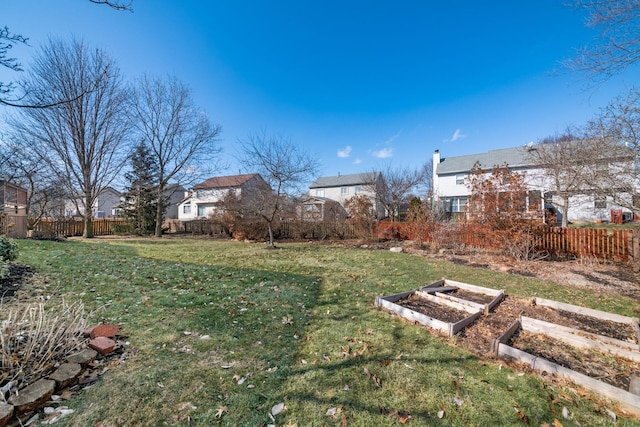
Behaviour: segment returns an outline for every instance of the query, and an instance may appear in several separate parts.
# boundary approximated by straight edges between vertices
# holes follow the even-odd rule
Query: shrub
[[[60,306],[46,308],[44,304],[26,305],[16,308],[5,308],[0,301],[0,372],[4,372],[0,379],[0,387],[9,382],[13,381],[16,388],[20,388],[38,378],[56,363],[62,361],[68,356],[82,349],[85,344],[82,334],[87,325],[84,314],[84,308],[83,304],[67,305],[63,300]]]
[[[4,237],[0,237],[0,279],[7,277],[10,273],[10,269],[9,262],[14,261],[18,256],[18,249],[16,244],[10,240]]]

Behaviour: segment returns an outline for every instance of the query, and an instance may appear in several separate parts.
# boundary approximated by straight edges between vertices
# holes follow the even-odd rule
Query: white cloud
[[[403,130],[401,130],[397,132],[397,133],[386,140],[383,145],[388,145],[390,144],[401,135],[402,131]]]
[[[387,158],[392,157],[393,153],[393,149],[391,148],[383,148],[383,149],[375,151],[372,152],[372,155],[377,158]]]
[[[339,158],[347,158],[349,157],[352,150],[352,147],[350,146],[346,146],[344,149],[336,151]]]
[[[356,158],[353,162],[353,164],[361,164],[362,162],[363,161],[359,158]]]
[[[461,130],[462,129],[456,129],[451,139],[451,142],[453,142],[459,139],[464,138],[468,135],[463,134]]]

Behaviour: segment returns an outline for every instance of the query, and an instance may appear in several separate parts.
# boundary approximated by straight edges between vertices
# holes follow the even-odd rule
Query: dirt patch
[[[448,294],[450,295],[467,301],[474,302],[480,304],[488,304],[492,302],[496,297],[496,296],[489,295],[477,292],[470,291],[465,289],[459,289]]]
[[[430,317],[444,322],[455,323],[468,317],[470,315],[466,311],[454,309],[454,308],[423,298],[414,294],[407,298],[396,302],[399,305]]]
[[[29,266],[20,264],[11,264],[9,268],[9,275],[3,279],[0,280],[0,299],[12,298],[21,288],[28,278],[30,278],[34,273],[33,269]]]

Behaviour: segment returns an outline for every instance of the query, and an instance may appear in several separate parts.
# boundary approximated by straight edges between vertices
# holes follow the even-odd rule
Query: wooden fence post
[[[640,271],[640,229],[634,229],[632,235],[631,239],[632,245],[631,244],[632,265],[633,271],[636,272]]]

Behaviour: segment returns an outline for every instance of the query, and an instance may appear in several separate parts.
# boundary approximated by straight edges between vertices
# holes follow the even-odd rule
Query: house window
[[[316,189],[315,194],[318,197],[324,197],[325,194],[324,189]]]
[[[184,204],[183,207],[183,214],[190,214],[191,212],[191,205],[189,201],[188,203]]]
[[[119,208],[113,208],[111,214],[115,217],[119,217],[121,213],[121,209]]]
[[[465,180],[466,176],[465,174],[457,174],[456,177],[456,185],[463,185],[465,184]]]
[[[355,194],[359,194],[363,193],[363,190],[361,186],[356,186],[355,189]]]
[[[206,216],[206,206],[198,206],[198,217],[202,217]]]
[[[341,194],[343,195],[347,195],[349,194],[349,190],[348,187],[341,187]]]
[[[594,197],[594,208],[597,209],[606,209],[607,207],[607,201],[606,196],[602,196],[596,195]]]

